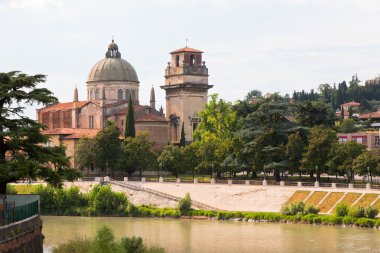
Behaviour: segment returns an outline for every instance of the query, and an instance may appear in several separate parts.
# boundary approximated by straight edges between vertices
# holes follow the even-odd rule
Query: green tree
[[[218,177],[220,177],[223,169],[222,163],[230,153],[232,148],[232,142],[233,134],[238,128],[238,122],[236,112],[232,110],[232,104],[221,99],[219,99],[217,94],[210,95],[210,100],[203,111],[198,114],[201,120],[196,130],[193,135],[197,146],[198,146],[198,156],[201,162],[197,167],[205,172],[211,173],[213,171],[217,172]]]
[[[359,143],[351,141],[352,142],[344,143],[345,144],[335,143],[331,148],[330,155],[327,164],[331,169],[335,169],[341,175],[346,175],[351,180],[353,179],[354,175],[353,163],[355,159],[365,151],[365,146]]]
[[[178,178],[180,173],[183,172],[185,168],[184,163],[184,157],[179,147],[174,145],[166,145],[157,160],[158,162],[159,167],[161,171],[165,170],[170,172]]]
[[[62,146],[50,147],[43,145],[49,141],[49,137],[45,136],[40,131],[46,127],[23,115],[25,108],[34,104],[39,104],[48,105],[56,103],[57,99],[53,96],[52,92],[44,88],[37,88],[37,85],[46,81],[44,75],[34,75],[30,76],[16,71],[5,73],[0,73],[0,194],[6,194],[6,184],[21,179],[44,179],[49,183],[56,186],[61,186],[63,177],[70,174],[75,177],[74,171],[70,169],[70,163],[65,154],[65,148]]]
[[[343,105],[341,108],[340,117],[340,121],[343,122],[345,118],[344,115],[345,117],[345,113]]]
[[[352,133],[357,131],[356,123],[354,119],[350,118],[349,118],[342,121],[339,127],[339,132],[344,133]]]
[[[199,159],[197,155],[198,149],[197,145],[193,143],[191,144],[186,146],[180,149],[183,155],[184,161],[183,166],[184,164],[184,171],[190,171],[192,172],[193,180],[195,176],[195,171],[198,169]]]
[[[310,177],[313,177],[313,172],[316,171],[316,166],[318,166],[318,173],[317,177],[319,178],[320,173],[327,172],[327,168],[326,163],[329,157],[331,148],[336,142],[337,144],[337,139],[336,132],[329,128],[324,126],[316,126],[310,129],[308,139],[309,143],[306,147],[305,152],[302,159],[302,167],[310,173]]]
[[[290,171],[296,171],[298,172],[300,177],[302,176],[302,170],[300,169],[302,156],[304,152],[305,148],[305,144],[303,139],[299,133],[298,132],[290,135],[289,135],[288,139],[288,143],[286,145],[286,151],[285,155],[288,161],[288,167]]]
[[[353,171],[357,174],[362,176],[367,174],[370,178],[372,184],[372,178],[374,174],[376,176],[380,174],[379,166],[380,160],[378,155],[372,151],[364,151],[363,153],[357,156],[354,160],[352,165]]]
[[[131,95],[129,100],[128,107],[128,111],[126,117],[125,135],[125,138],[131,137],[135,137],[136,135],[135,129],[135,125],[134,110]]]
[[[242,161],[248,165],[249,167],[258,171],[262,171],[273,170],[277,181],[280,180],[280,172],[286,169],[285,147],[288,140],[288,136],[292,133],[297,131],[298,127],[296,123],[288,119],[294,108],[292,104],[290,104],[284,99],[277,94],[271,96],[258,102],[257,110],[249,114],[244,118],[241,129],[236,132],[235,138],[241,140],[240,150],[238,151],[241,155]]]
[[[299,104],[297,108],[296,116],[296,120],[298,121],[300,125],[307,127],[313,127],[318,125],[333,126],[335,121],[335,114],[332,110],[330,106],[325,103],[321,101],[315,101],[311,102],[307,101]]]
[[[250,102],[252,99],[257,98],[262,98],[262,92],[259,90],[252,90],[249,92],[248,93],[245,98],[245,101]]]
[[[142,171],[148,169],[149,167],[153,168],[155,166],[156,156],[155,152],[152,149],[154,145],[154,142],[150,141],[148,133],[139,133],[135,138],[131,137],[126,138],[124,142],[123,149],[123,158],[120,166],[126,169],[129,175],[133,173],[133,172],[138,169],[140,180],[142,176]]]
[[[95,164],[96,156],[96,152],[95,148],[96,146],[93,139],[88,137],[82,137],[78,142],[76,146],[75,145],[74,156],[75,162],[76,164],[76,168],[79,169],[83,170],[85,168],[94,168]]]
[[[186,146],[185,132],[184,129],[184,123],[183,121],[181,131],[180,146],[182,147]]]

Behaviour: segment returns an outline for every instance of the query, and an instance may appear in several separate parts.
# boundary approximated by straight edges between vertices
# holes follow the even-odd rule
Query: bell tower
[[[166,117],[169,122],[169,140],[173,143],[178,143],[180,140],[182,123],[184,123],[185,136],[186,142],[192,142],[192,135],[196,128],[199,122],[198,113],[203,110],[207,102],[208,90],[214,86],[208,84],[208,70],[202,58],[203,51],[187,47],[171,52],[171,60],[168,64],[165,70],[165,85],[160,87],[166,91]]]

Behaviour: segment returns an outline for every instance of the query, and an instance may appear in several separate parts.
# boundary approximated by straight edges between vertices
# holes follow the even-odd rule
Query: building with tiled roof
[[[202,58],[202,51],[192,48],[186,47],[171,52],[172,58],[172,66],[168,66],[165,70],[165,85],[160,87],[166,91],[166,101],[167,115],[163,114],[163,109],[156,110],[155,92],[153,86],[150,93],[150,105],[143,105],[139,104],[139,91],[140,83],[134,67],[127,61],[122,58],[117,44],[112,40],[108,47],[105,57],[99,61],[91,68],[87,80],[87,100],[80,102],[77,87],[74,91],[73,101],[61,103],[38,109],[36,119],[47,127],[42,133],[51,137],[48,145],[65,145],[67,154],[71,159],[72,164],[75,168],[74,153],[75,147],[79,139],[86,137],[92,138],[105,126],[107,121],[115,122],[119,129],[122,137],[125,130],[126,116],[128,112],[128,104],[130,100],[134,103],[135,126],[136,132],[147,132],[151,141],[155,143],[156,148],[164,147],[168,142],[179,143],[181,126],[184,125],[186,142],[192,141],[192,134],[199,121],[197,114],[202,110],[207,102],[207,90],[212,87],[208,82],[208,71]]]

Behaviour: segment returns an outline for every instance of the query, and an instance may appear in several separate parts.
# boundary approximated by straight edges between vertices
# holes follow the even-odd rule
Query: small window
[[[130,91],[127,89],[125,92],[125,96],[126,100],[129,100],[130,98]]]
[[[95,94],[95,98],[96,100],[100,99],[99,94],[99,89],[96,89]]]
[[[118,99],[121,100],[123,99],[123,92],[120,88],[118,91]]]
[[[190,57],[190,66],[194,66],[195,64],[195,57],[196,56],[192,55]]]
[[[89,116],[89,128],[92,129],[94,128],[94,116]]]
[[[180,58],[178,54],[176,57],[176,67],[179,67],[180,63]]]
[[[132,100],[135,101],[136,99],[136,93],[133,89],[132,91]]]
[[[90,95],[90,100],[93,100],[94,98],[94,94],[93,90],[91,90]]]
[[[193,123],[193,133],[195,131],[198,125],[198,123]]]

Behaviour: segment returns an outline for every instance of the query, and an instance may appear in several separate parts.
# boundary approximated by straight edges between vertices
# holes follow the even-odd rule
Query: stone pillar
[[[320,185],[319,182],[320,181],[316,181],[314,185],[317,189]]]
[[[211,184],[215,184],[216,182],[216,181],[213,177],[211,180]]]
[[[249,180],[245,180],[245,184],[248,185],[250,185],[250,181]]]
[[[337,188],[336,183],[332,183],[331,187],[334,188],[336,188],[336,186]]]
[[[111,177],[108,176],[104,177],[104,181],[107,182],[111,181],[110,180],[110,178]]]
[[[267,186],[267,180],[263,180],[263,186]]]
[[[197,184],[198,183],[198,179],[196,177],[194,180],[194,184]]]
[[[285,186],[285,182],[284,181],[280,181],[280,186],[284,187]]]
[[[176,183],[181,183],[181,179],[179,178],[177,178],[176,181]]]
[[[298,187],[302,187],[302,182],[297,182],[297,185]]]
[[[78,178],[77,180],[78,182],[82,182],[83,181],[82,178]]]
[[[141,180],[141,182],[146,182],[146,178],[144,177],[142,177]]]
[[[163,177],[159,177],[159,182],[161,183],[165,182],[164,181]]]
[[[371,184],[369,183],[366,184],[366,189],[371,189]]]
[[[349,189],[353,189],[354,187],[353,183],[349,183]]]
[[[232,185],[232,180],[229,179],[228,181],[228,185]]]
[[[124,182],[128,182],[128,177],[124,177]]]

